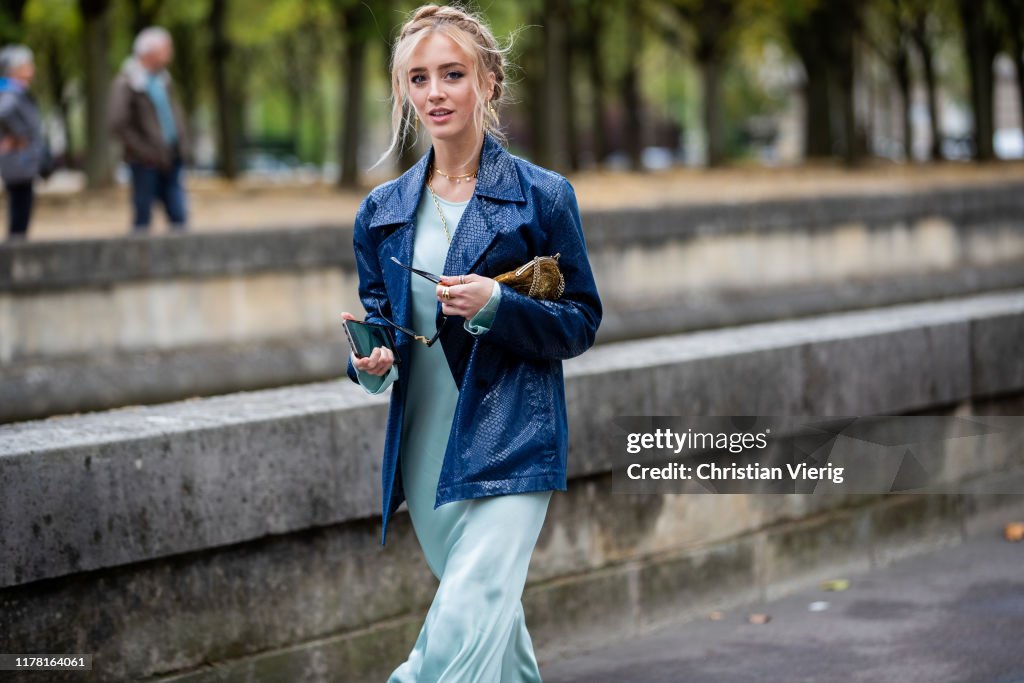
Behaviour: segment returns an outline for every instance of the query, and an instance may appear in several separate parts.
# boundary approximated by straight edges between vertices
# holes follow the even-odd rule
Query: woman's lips
[[[436,122],[441,122],[446,121],[450,119],[453,113],[451,110],[438,110],[439,112],[442,111],[447,113],[440,114],[430,113],[429,116]]]

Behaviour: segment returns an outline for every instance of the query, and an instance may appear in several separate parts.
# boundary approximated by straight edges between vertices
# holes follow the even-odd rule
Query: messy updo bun
[[[478,129],[491,133],[503,143],[508,143],[500,127],[497,110],[507,98],[505,81],[508,62],[506,56],[511,51],[511,41],[504,47],[499,46],[491,31],[481,17],[456,3],[449,5],[426,4],[415,9],[401,28],[393,47],[390,66],[392,91],[391,141],[389,147],[374,165],[378,165],[400,146],[404,147],[408,135],[413,126],[416,113],[409,99],[409,85],[408,74],[410,57],[421,40],[436,32],[444,34],[463,50],[474,63],[476,77],[472,84],[478,99],[473,110]],[[492,100],[487,101],[488,73],[495,75]]]

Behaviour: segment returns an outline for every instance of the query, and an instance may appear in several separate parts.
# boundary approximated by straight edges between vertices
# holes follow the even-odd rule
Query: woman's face
[[[442,33],[433,33],[422,40],[411,55],[408,78],[410,97],[418,115],[425,124],[427,130],[434,139],[449,139],[467,135],[475,135],[473,113],[476,100],[472,85],[476,75],[471,61],[458,45]]]

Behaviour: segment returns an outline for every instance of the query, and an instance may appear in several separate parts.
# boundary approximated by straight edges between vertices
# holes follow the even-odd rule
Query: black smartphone
[[[350,345],[356,357],[361,358],[371,355],[374,348],[381,346],[389,348],[393,352],[395,365],[400,364],[400,359],[389,327],[381,324],[352,320],[344,320],[343,325]]]

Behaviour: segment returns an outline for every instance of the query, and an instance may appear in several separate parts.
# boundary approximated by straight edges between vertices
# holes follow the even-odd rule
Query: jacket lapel
[[[444,274],[458,274],[474,272],[482,255],[488,248],[503,225],[499,215],[506,202],[524,201],[524,197],[512,156],[490,135],[485,133],[474,194],[464,211],[446,258]]]

